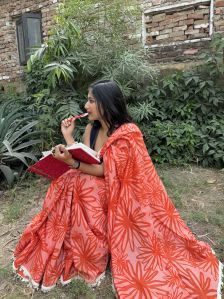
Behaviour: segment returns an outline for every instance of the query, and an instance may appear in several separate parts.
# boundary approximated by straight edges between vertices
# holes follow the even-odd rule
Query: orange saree
[[[19,241],[14,254],[14,267],[19,275],[25,280],[31,281],[34,286],[47,290],[51,289],[60,278],[62,283],[67,283],[77,275],[85,279],[87,283],[95,283],[102,277],[106,267],[109,255],[111,255],[111,269],[115,288],[120,299],[210,299],[221,298],[221,266],[208,244],[198,241],[180,217],[168,196],[164,187],[157,174],[146,149],[140,130],[133,124],[125,124],[115,131],[109,138],[101,152],[104,161],[105,177],[99,178],[84,174],[76,170],[71,170],[56,180],[52,182],[45,199],[42,210],[31,222],[25,230]]]

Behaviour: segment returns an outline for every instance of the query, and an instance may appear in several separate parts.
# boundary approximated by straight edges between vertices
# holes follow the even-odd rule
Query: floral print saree
[[[36,287],[40,287],[44,290],[49,290],[60,280],[64,285],[77,276],[82,277],[87,283],[94,284],[103,276],[110,256],[113,282],[119,299],[210,299],[221,298],[221,278],[222,266],[207,243],[198,241],[180,217],[168,195],[152,163],[145,146],[141,132],[135,124],[124,124],[111,135],[101,151],[104,163],[104,178],[95,177],[82,173],[78,170],[71,170],[52,182],[49,188],[40,213],[34,217],[23,233],[16,247],[14,254],[14,267],[16,271],[24,280],[28,280]]]

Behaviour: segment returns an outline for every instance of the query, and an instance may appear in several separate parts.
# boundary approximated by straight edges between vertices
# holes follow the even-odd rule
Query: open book
[[[57,178],[70,169],[72,169],[65,162],[58,160],[52,155],[52,151],[45,151],[47,152],[43,152],[43,157],[37,162],[33,165],[28,168],[28,172],[32,172],[45,177],[52,180],[53,179]],[[66,148],[71,154],[73,158],[80,161],[89,164],[99,164],[100,160],[98,156],[97,157],[97,152],[93,150],[84,144],[82,143],[74,143],[74,144],[66,147]]]

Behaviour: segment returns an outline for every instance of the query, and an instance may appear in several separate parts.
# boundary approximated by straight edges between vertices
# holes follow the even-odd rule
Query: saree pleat
[[[95,282],[98,276],[104,272],[107,264],[108,251],[107,244],[107,211],[105,208],[105,184],[103,179],[83,174],[78,171],[71,170],[56,180],[52,182],[47,193],[41,212],[34,217],[23,233],[15,250],[14,267],[20,271],[20,276],[27,276],[35,282],[35,285],[42,285],[42,289],[52,288],[61,276],[62,283],[65,283],[73,277],[77,275],[83,278],[90,283]]]
[[[107,265],[109,254],[111,258],[111,268],[114,285],[119,299],[212,299],[221,298],[221,277],[222,267],[209,245],[197,239],[184,222],[168,196],[149,156],[140,131],[134,124],[124,124],[109,137],[107,142],[101,151],[104,163],[104,178],[99,178],[81,173],[80,171],[72,170],[66,173],[58,179],[52,182],[47,193],[41,212],[33,218],[21,237],[15,251],[14,265],[18,273],[24,278],[31,279],[35,286],[41,285],[43,289],[48,289],[55,285],[60,277],[63,284],[78,275],[84,278],[86,282],[93,283],[102,275]]]

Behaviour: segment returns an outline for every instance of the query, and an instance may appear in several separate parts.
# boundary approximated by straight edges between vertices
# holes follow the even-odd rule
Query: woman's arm
[[[83,137],[83,143],[89,147],[90,147],[90,137],[92,126],[92,124],[90,123],[86,125],[85,131]]]
[[[79,165],[78,169],[84,173],[91,175],[102,177],[104,176],[104,170],[103,163],[99,165],[92,164],[88,164],[81,162],[80,163],[80,164],[76,160],[72,158],[71,154],[67,151],[64,145],[60,144],[56,146],[55,145],[55,150],[54,155],[56,159],[63,161],[67,164],[72,168],[76,168],[77,165],[79,164]],[[73,133],[75,128],[75,122],[72,118],[68,118],[64,120],[63,120],[61,124],[61,130],[64,138],[68,146],[76,142],[75,141],[73,137]],[[83,138],[83,143],[88,146],[90,146],[90,134],[92,126],[93,125],[89,124],[86,127],[85,132]]]
[[[80,162],[80,165],[78,169],[84,173],[91,175],[102,177],[104,176],[104,167],[102,162],[100,165],[92,164],[85,164],[87,163]],[[75,161],[73,158],[73,163],[74,165]]]
[[[75,119],[72,117],[65,119],[61,122],[61,131],[65,140],[67,145],[71,145],[71,144],[75,143],[75,141],[73,137],[73,133],[75,128]]]
[[[70,166],[75,169],[78,165],[79,166],[78,169],[84,173],[91,175],[102,177],[104,176],[104,170],[103,163],[99,165],[92,164],[88,164],[81,162],[80,163],[74,159],[73,159],[71,155],[65,147],[64,145],[60,144],[56,146],[55,145],[55,150],[54,155],[56,159],[63,161]]]

